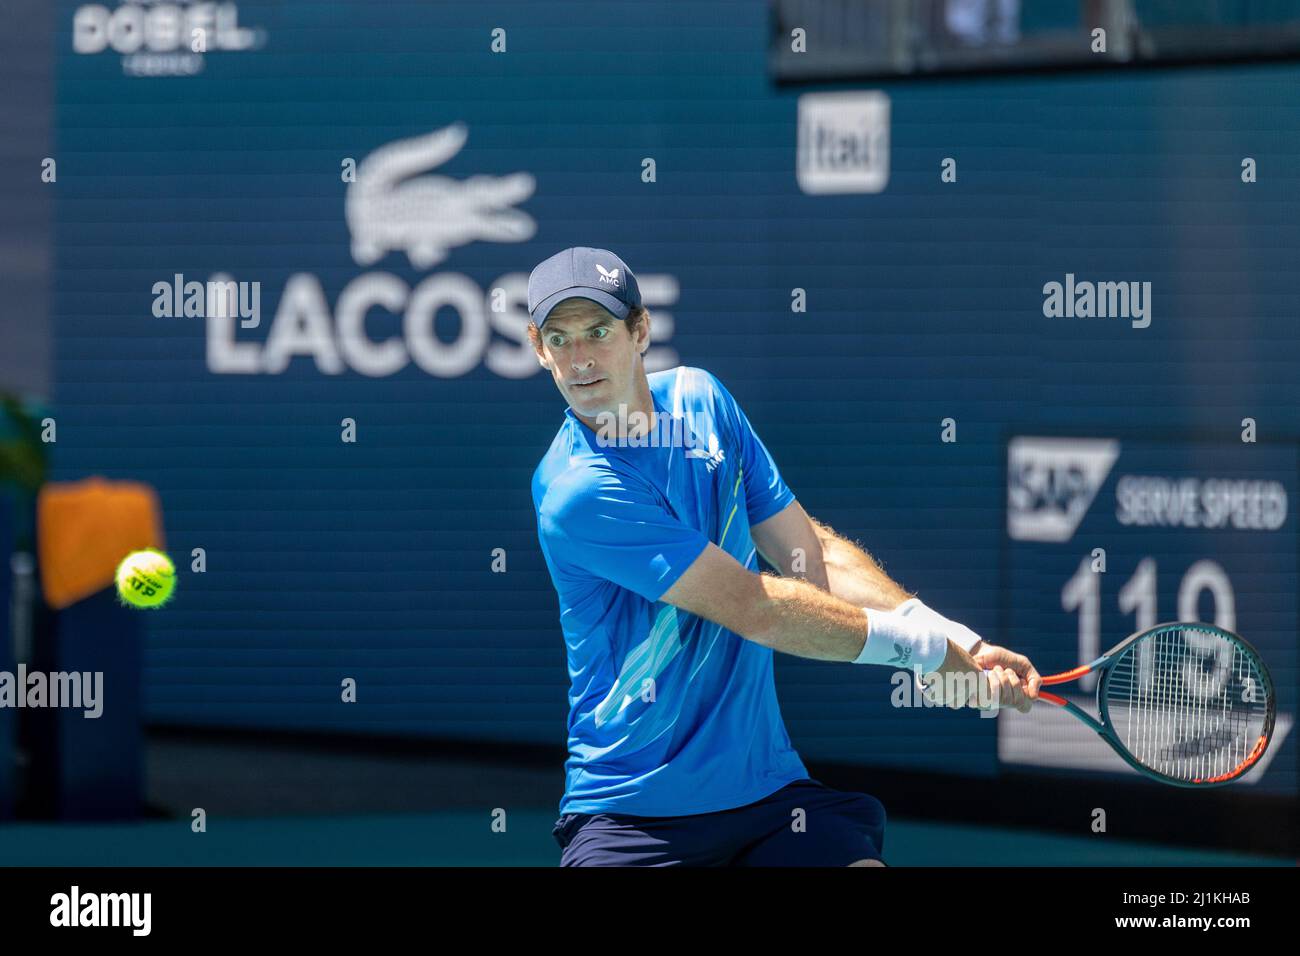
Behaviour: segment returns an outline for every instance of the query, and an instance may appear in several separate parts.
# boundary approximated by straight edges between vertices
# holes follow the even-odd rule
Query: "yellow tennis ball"
[[[144,609],[157,609],[166,604],[172,596],[175,588],[176,572],[173,561],[164,553],[153,548],[129,553],[118,566],[115,577],[118,594],[123,604]]]

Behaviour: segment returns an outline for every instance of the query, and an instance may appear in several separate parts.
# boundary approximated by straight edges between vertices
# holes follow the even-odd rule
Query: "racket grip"
[[[1053,704],[1060,706],[1065,706],[1067,701],[1056,695],[1040,690],[1037,697],[1029,699],[1034,700],[1041,699]],[[1051,678],[1041,678],[1041,683],[1043,684],[1064,682],[1071,679],[1075,676],[1073,672],[1067,672],[1064,674],[1052,675]],[[991,669],[985,668],[983,673],[990,673]],[[1086,672],[1090,669],[1085,667],[1080,670]]]

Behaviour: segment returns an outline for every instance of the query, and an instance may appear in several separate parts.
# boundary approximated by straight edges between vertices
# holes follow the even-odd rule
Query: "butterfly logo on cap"
[[[620,270],[616,268],[611,271],[606,269],[597,262],[596,267],[601,277],[598,281],[602,284],[607,284],[612,285],[616,289],[619,285],[619,274]]]

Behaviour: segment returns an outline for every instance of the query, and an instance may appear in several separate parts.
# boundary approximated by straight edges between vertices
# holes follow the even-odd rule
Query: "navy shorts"
[[[886,813],[881,802],[865,794],[832,790],[814,779],[795,781],[755,803],[724,811],[672,817],[649,817],[610,813],[562,815],[552,831],[562,850],[561,866],[845,866],[863,859],[881,860]]]

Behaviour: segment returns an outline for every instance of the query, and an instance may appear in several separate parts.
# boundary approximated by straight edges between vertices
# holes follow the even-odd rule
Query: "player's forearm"
[[[800,578],[825,590],[829,590],[822,552],[822,542],[811,520],[798,502],[794,501],[779,513],[751,529],[756,547],[765,560],[783,576]]]
[[[831,594],[851,604],[890,611],[913,596],[889,577],[876,561],[861,548],[814,520],[813,524],[821,543],[823,560]]]
[[[813,659],[845,662],[855,660],[862,651],[868,632],[868,620],[862,609],[805,581],[764,574],[759,576],[761,595],[753,608],[744,637],[781,652]]]
[[[919,615],[940,627],[952,641],[968,653],[975,653],[984,642],[976,633],[964,625],[947,618],[922,603],[887,576],[872,557],[855,544],[814,520],[812,524],[819,538],[832,594],[856,604],[878,610],[894,610],[906,601],[916,606],[906,613]]]

